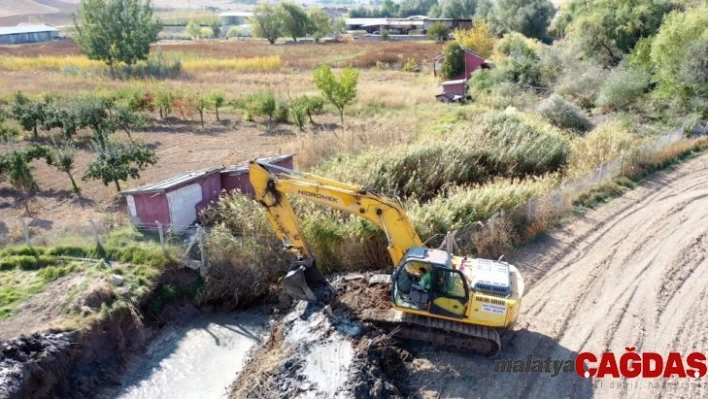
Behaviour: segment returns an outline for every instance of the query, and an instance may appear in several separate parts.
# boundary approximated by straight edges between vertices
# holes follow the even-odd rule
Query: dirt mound
[[[350,276],[345,279],[339,278],[331,285],[336,294],[328,305],[300,302],[287,314],[278,321],[274,321],[267,344],[252,354],[250,361],[231,388],[230,398],[256,397],[263,398],[313,398],[318,397],[341,398],[385,398],[406,396],[407,388],[404,363],[413,359],[412,355],[400,346],[388,335],[368,324],[363,324],[356,319],[355,312],[374,307],[389,307],[380,295],[386,288],[366,290],[368,279]],[[364,295],[368,292],[375,295]]]
[[[58,333],[34,334],[30,336],[24,336],[3,342],[0,347],[0,398],[9,398],[43,397],[49,394],[50,390],[57,384],[68,371],[71,363],[71,346],[77,342],[78,334],[69,332]]]

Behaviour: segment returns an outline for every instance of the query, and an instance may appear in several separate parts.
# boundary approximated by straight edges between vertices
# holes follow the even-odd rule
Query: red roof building
[[[166,228],[171,226],[176,232],[185,230],[197,221],[199,212],[211,203],[219,198],[222,192],[238,190],[251,196],[253,192],[248,175],[248,164],[244,163],[235,166],[211,168],[188,172],[180,175],[157,182],[126,190],[120,192],[126,199],[130,222],[139,227],[156,227],[158,221]],[[286,168],[293,169],[293,154],[277,155],[258,159]]]

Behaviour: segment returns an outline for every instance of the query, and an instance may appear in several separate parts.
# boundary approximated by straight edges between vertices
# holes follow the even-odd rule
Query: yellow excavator
[[[296,259],[283,281],[284,288],[291,296],[308,301],[318,301],[317,287],[328,287],[327,281],[317,267],[313,254],[301,229],[288,197],[295,196],[358,216],[367,220],[383,230],[388,240],[388,251],[395,267],[390,278],[392,309],[385,317],[370,321],[377,322],[395,329],[397,336],[427,342],[450,349],[491,357],[498,355],[501,347],[498,330],[510,329],[518,317],[525,283],[517,268],[505,261],[456,256],[445,250],[425,247],[403,208],[396,200],[360,186],[339,182],[307,173],[299,172],[257,160],[250,160],[249,172],[256,199],[263,206],[277,236]]]

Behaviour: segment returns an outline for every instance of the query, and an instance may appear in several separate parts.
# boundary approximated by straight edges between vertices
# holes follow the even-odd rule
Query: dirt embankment
[[[104,302],[107,298],[100,295],[102,284],[96,284],[93,290],[87,291],[73,302],[84,305],[88,317],[83,328],[67,332],[52,327],[61,326],[63,299],[61,289],[68,289],[85,280],[85,275],[68,275],[51,284],[48,289],[25,302],[18,310],[16,315],[4,321],[0,330],[0,364],[0,398],[34,398],[53,397],[76,398],[93,398],[98,388],[107,385],[119,385],[122,381],[124,366],[129,355],[142,348],[146,341],[159,327],[150,322],[145,322],[139,308],[146,308],[157,291],[145,296],[137,308],[128,305],[110,307],[111,303]],[[187,272],[183,270],[163,275],[163,281],[190,281],[197,277],[196,273]],[[108,306],[111,310],[97,318],[87,305],[91,305],[94,310]],[[160,316],[167,315],[174,307],[166,307]],[[16,338],[8,338],[12,333],[23,334]]]
[[[125,354],[137,348],[143,343],[140,325],[128,309],[121,309],[113,314],[110,320],[98,323],[80,332],[50,332],[38,333],[2,342],[0,356],[0,398],[39,398],[46,397],[91,398],[97,387],[109,381],[117,381],[120,376],[121,363]]]

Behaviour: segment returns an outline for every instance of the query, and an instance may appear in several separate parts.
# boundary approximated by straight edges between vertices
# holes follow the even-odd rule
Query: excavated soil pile
[[[51,388],[58,384],[62,384],[62,376],[68,372],[72,358],[71,348],[77,341],[77,333],[58,333],[34,334],[30,336],[24,336],[3,342],[0,348],[0,398],[44,397],[49,394]],[[62,389],[68,389],[64,381]]]
[[[286,315],[273,323],[267,344],[253,352],[248,364],[231,387],[231,398],[257,397],[264,398],[316,398],[320,397],[341,398],[378,398],[407,397],[408,393],[405,362],[412,361],[413,356],[398,346],[391,336],[369,324],[358,321],[357,314],[367,309],[389,309],[388,288],[375,286],[367,290],[367,279],[363,276],[350,276],[336,279],[332,284],[335,293],[328,304],[315,304],[300,302]]]
[[[80,332],[43,332],[4,341],[1,345],[0,364],[0,398],[36,398],[51,397],[74,398],[92,398],[97,389],[104,384],[118,381],[125,354],[141,346],[144,341],[141,324],[137,323],[132,313],[127,309],[118,311],[108,320],[97,322]]]

